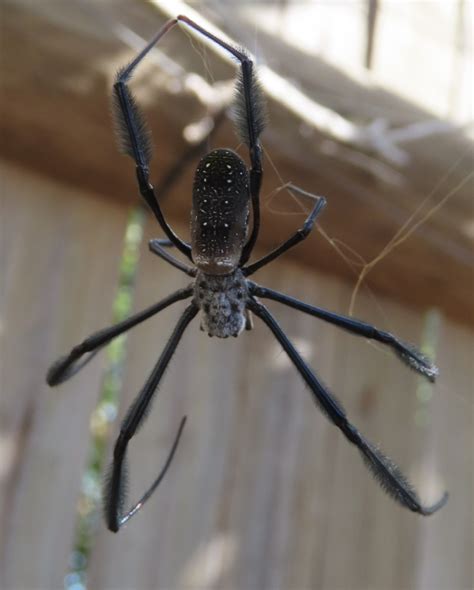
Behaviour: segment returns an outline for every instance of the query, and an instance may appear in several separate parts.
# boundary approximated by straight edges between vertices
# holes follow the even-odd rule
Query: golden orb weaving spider
[[[258,298],[273,300],[342,328],[349,332],[387,345],[410,367],[433,382],[438,370],[420,351],[390,334],[364,322],[316,307],[250,281],[248,277],[306,238],[326,204],[326,200],[294,187],[297,192],[313,198],[314,205],[302,227],[277,248],[257,261],[247,264],[258,237],[260,222],[259,196],[262,178],[262,151],[259,139],[265,124],[265,102],[252,61],[244,50],[234,48],[183,15],[168,21],[132,62],[118,72],[114,86],[114,110],[121,150],[135,160],[139,190],[167,237],[150,241],[151,251],[194,279],[188,287],[178,290],[161,301],[114,326],[96,332],[51,366],[47,374],[47,384],[54,386],[67,380],[86,364],[99,350],[114,338],[178,301],[192,299],[178,321],[156,365],[124,418],[114,449],[112,466],[104,488],[104,508],[106,524],[115,533],[143,506],[162,480],[174,456],[185,422],[183,418],[169,455],[159,475],[139,501],[128,510],[124,509],[126,481],[125,457],[128,444],[143,422],[165,370],[186,328],[197,314],[201,312],[201,330],[219,338],[236,337],[245,329],[251,329],[251,312],[265,323],[280,344],[309,388],[315,402],[326,416],[360,452],[364,461],[384,490],[401,505],[422,515],[430,515],[446,504],[447,492],[432,506],[422,505],[414,489],[393,461],[367,440],[349,420],[343,407],[302,358],[275,319]],[[149,165],[152,151],[149,133],[128,84],[134,70],[157,42],[180,22],[214,42],[233,56],[240,65],[235,94],[236,132],[249,151],[250,170],[236,153],[229,149],[215,149],[201,159],[195,172],[191,218],[191,245],[180,239],[166,221],[149,178]],[[187,266],[166,251],[168,246],[175,246],[193,265]],[[253,221],[249,232],[250,208]]]

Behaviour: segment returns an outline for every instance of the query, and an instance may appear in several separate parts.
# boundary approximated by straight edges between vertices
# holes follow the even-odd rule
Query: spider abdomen
[[[246,317],[245,313],[248,294],[247,283],[240,270],[228,275],[208,275],[202,272],[198,273],[195,284],[195,300],[202,313],[201,329],[209,335],[224,338],[231,336],[237,337],[246,326]]]
[[[237,268],[246,239],[249,215],[249,174],[244,162],[236,153],[228,149],[215,149],[201,159],[196,170],[193,189],[193,206],[191,219],[192,249],[193,260],[198,268],[208,274],[219,275],[229,274]]]

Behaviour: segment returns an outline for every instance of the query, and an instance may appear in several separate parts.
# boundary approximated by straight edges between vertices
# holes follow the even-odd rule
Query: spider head
[[[232,273],[238,266],[247,235],[249,216],[249,173],[243,160],[234,152],[228,149],[215,149],[201,159],[196,170],[193,188],[193,201],[191,225],[193,261],[199,269],[207,274],[223,275]]]

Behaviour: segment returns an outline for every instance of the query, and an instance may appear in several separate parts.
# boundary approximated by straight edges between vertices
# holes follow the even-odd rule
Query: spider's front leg
[[[296,350],[267,308],[251,298],[248,303],[249,308],[267,325],[283,348],[310,389],[317,404],[330,421],[341,430],[347,439],[359,449],[365,463],[385,491],[396,501],[410,510],[425,516],[432,514],[438,510],[446,503],[448,496],[446,492],[433,506],[424,506],[419,499],[415,490],[393,461],[382,453],[379,449],[364,437],[349,421],[342,405],[320,381]]]
[[[170,19],[130,64],[118,71],[114,86],[113,105],[120,148],[122,152],[133,158],[136,164],[136,171],[140,192],[143,197],[153,212],[164,232],[174,245],[192,261],[191,247],[178,237],[166,221],[163,214],[158,200],[149,179],[149,165],[151,158],[152,150],[150,134],[142,114],[139,109],[135,99],[131,93],[127,84],[137,66],[158,41],[172,28],[178,23],[177,19]]]
[[[164,466],[155,480],[138,502],[131,507],[128,511],[124,512],[126,485],[125,455],[129,442],[142,424],[147,414],[152,399],[175,350],[186,328],[198,312],[198,307],[192,302],[181,316],[157,363],[142,389],[130,408],[122,424],[119,435],[114,448],[114,454],[110,474],[106,481],[104,488],[104,514],[108,528],[113,532],[117,532],[133,515],[137,513],[159,485],[166,473],[177,447],[185,421],[183,417],[174,442]]]

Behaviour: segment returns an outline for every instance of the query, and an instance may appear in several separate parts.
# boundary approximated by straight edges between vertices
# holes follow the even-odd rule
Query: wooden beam
[[[374,260],[445,174],[449,173],[423,211],[427,212],[459,183],[466,182],[444,206],[379,263],[366,278],[370,287],[417,306],[439,306],[460,321],[474,321],[472,238],[472,181],[467,181],[472,168],[472,146],[462,133],[452,133],[435,142],[429,138],[407,144],[410,164],[399,170],[373,153],[339,142],[316,129],[301,134],[302,121],[274,98],[269,101],[270,123],[262,139],[273,164],[266,160],[262,202],[263,210],[262,248],[274,246],[303,222],[304,214],[285,191],[272,196],[273,191],[288,180],[328,198],[329,204],[321,223],[326,233],[338,242],[352,263],[352,269],[323,237],[313,236],[291,253],[305,264],[346,277],[354,285],[361,268],[356,262]],[[108,98],[114,71],[134,54],[112,33],[123,23],[146,38],[164,21],[152,6],[137,2],[102,5],[102,22],[94,12],[84,12],[79,4],[58,5],[53,17],[44,7],[44,3],[10,3],[2,21],[2,105],[0,156],[81,189],[126,202],[138,202],[132,164],[117,153],[109,115]],[[134,87],[149,116],[155,144],[154,177],[157,183],[188,146],[182,129],[206,116],[206,107],[163,68],[149,63],[136,76]],[[262,33],[259,37],[263,51],[272,52],[281,64],[281,74],[298,80],[309,96],[318,101],[321,93],[342,96],[353,120],[362,117],[367,107],[396,112],[395,122],[416,122],[428,116],[392,94],[360,85],[321,61]],[[202,57],[181,31],[174,31],[161,47],[187,72],[197,71],[204,76]],[[163,204],[169,215],[182,219],[189,218],[192,165]],[[229,80],[234,74],[233,68],[208,51],[206,59],[215,80]],[[213,145],[237,146],[230,121],[218,134]]]

